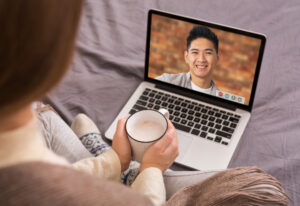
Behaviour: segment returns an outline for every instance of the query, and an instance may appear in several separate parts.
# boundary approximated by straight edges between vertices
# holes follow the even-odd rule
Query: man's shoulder
[[[156,78],[156,79],[169,82],[173,83],[173,81],[181,81],[183,79],[187,79],[188,77],[188,73],[179,73],[175,74],[165,73],[157,77]]]

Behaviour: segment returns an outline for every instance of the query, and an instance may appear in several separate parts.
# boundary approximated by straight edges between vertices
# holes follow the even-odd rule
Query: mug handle
[[[168,110],[163,108],[159,109],[158,111],[162,114],[168,119],[169,119],[169,115],[170,115]]]

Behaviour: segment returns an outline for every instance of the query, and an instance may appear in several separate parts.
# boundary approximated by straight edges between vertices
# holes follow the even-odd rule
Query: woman
[[[1,27],[0,38],[1,49],[0,54],[0,139],[0,168],[24,162],[37,161],[42,161],[55,164],[68,165],[90,174],[112,180],[119,180],[121,172],[128,168],[131,157],[131,151],[129,143],[124,131],[124,119],[120,120],[118,126],[113,143],[112,149],[97,157],[89,158],[79,161],[71,165],[68,161],[49,150],[43,143],[41,135],[38,129],[37,119],[32,109],[32,103],[42,97],[58,83],[66,72],[71,61],[83,2],[82,0],[41,0],[19,1],[3,0],[0,4],[0,23]],[[177,139],[174,127],[169,122],[169,128],[165,136],[146,152],[142,161],[139,175],[131,186],[135,190],[140,191],[145,194],[158,206],[165,201],[165,192],[162,174],[173,162],[178,154]]]
[[[1,27],[0,38],[0,151],[0,170],[22,163],[37,161],[66,166],[100,177],[119,182],[121,171],[125,171],[129,165],[131,157],[131,149],[124,128],[125,118],[119,121],[111,149],[96,157],[87,158],[71,164],[65,159],[47,148],[39,131],[37,118],[32,109],[32,103],[41,98],[57,84],[66,72],[71,61],[74,48],[74,44],[83,1],[79,0],[35,0],[21,1],[1,0],[0,5],[0,23]],[[139,174],[132,184],[131,188],[144,194],[156,205],[164,205],[166,194],[162,173],[171,165],[178,154],[177,136],[173,125],[169,121],[169,129],[164,137],[147,150],[141,163]],[[242,196],[237,193],[230,193],[231,198],[237,197],[240,204],[241,197],[250,197],[242,200],[252,199],[253,205],[257,205],[257,200],[274,202],[273,198],[265,199],[265,197],[273,197],[274,192],[282,197],[283,191],[278,183],[269,178],[266,183],[278,188],[271,193],[264,190],[268,187],[252,187],[266,181],[257,178],[257,170],[248,170],[254,175],[254,180],[260,180],[255,184],[234,185],[239,191],[243,191]],[[199,185],[201,189],[195,190],[191,187],[191,192],[196,191],[202,193],[198,195],[188,193],[188,197],[210,197],[214,197],[220,194],[224,195],[224,189],[228,190],[230,183],[238,182],[239,178],[229,172],[220,172],[218,178],[207,178],[214,181],[205,181]],[[170,200],[172,205],[186,199],[185,193],[180,193]],[[212,187],[209,191],[218,192],[207,196],[204,189]],[[231,200],[226,196],[220,196],[218,201]],[[202,204],[206,204],[194,198],[191,200]],[[248,173],[243,170],[241,176]],[[81,178],[82,176],[76,173],[76,177]],[[215,201],[210,198],[208,202]],[[250,194],[244,193],[249,190]],[[219,186],[225,182],[223,187]],[[223,179],[227,181],[217,181]],[[214,190],[217,186],[219,190]],[[246,183],[254,183],[250,181]]]

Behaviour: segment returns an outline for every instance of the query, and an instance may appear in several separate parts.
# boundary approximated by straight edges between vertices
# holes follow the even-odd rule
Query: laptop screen
[[[147,64],[147,78],[174,85],[185,88],[228,101],[247,106],[252,105],[260,66],[266,38],[262,35],[229,27],[188,18],[153,10],[150,10],[148,20]]]

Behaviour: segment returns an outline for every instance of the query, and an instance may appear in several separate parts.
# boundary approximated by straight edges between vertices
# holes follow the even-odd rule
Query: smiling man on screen
[[[218,45],[219,41],[217,36],[208,28],[203,26],[195,26],[190,32],[187,38],[187,48],[184,53],[185,61],[189,67],[190,71],[186,73],[172,74],[165,73],[157,77],[156,79],[191,89],[197,91],[208,94],[212,95],[216,95],[218,89],[215,84],[212,78],[213,71],[217,64],[218,60]]]

